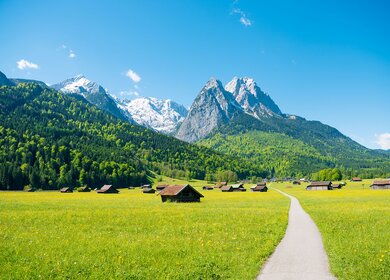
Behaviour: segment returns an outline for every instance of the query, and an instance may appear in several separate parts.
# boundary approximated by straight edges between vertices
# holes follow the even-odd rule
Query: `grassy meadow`
[[[322,234],[324,245],[328,254],[332,271],[339,280],[346,279],[390,279],[390,190],[373,190],[369,188],[373,180],[365,180],[361,182],[347,182],[347,186],[340,190],[326,191],[308,191],[304,189],[307,184],[298,187],[287,183],[273,183],[271,187],[276,187],[298,198],[302,206],[314,220]]]
[[[123,190],[118,194],[75,193],[43,192],[30,193],[20,192],[0,192],[0,278],[7,279],[178,279],[254,279],[266,259],[272,252],[283,236],[286,228],[289,200],[275,191],[264,193],[222,193],[217,190],[203,192],[205,196],[200,203],[162,203],[160,197],[153,194],[142,194],[139,188],[134,190]],[[194,182],[200,186],[205,182]]]

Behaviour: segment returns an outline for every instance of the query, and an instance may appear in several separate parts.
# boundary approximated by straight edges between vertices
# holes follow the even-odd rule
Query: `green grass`
[[[56,192],[38,192],[34,193],[12,192],[0,192],[0,278],[7,279],[253,279],[259,271],[263,263],[272,252],[283,236],[287,223],[288,199],[273,191],[266,193],[222,193],[216,190],[204,192],[205,197],[201,203],[184,204],[174,203],[162,203],[159,196],[141,193],[139,189],[134,190],[122,190],[118,195],[108,195],[92,193],[79,193],[63,194]]]
[[[322,234],[324,245],[328,254],[332,271],[339,280],[346,279],[390,279],[390,190],[373,190],[369,188],[373,180],[366,180],[362,182],[347,182],[345,189],[329,191],[305,191],[303,186],[289,188],[285,187],[292,184],[275,184],[271,185],[293,195],[298,198],[302,206],[314,220]]]

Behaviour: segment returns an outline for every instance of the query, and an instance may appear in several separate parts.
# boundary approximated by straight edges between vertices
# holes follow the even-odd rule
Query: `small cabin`
[[[200,198],[204,196],[194,188],[190,185],[189,184],[185,185],[172,185],[168,186],[158,194],[161,196],[162,202],[168,202],[166,201],[173,202],[200,202]]]
[[[60,191],[62,193],[73,193],[73,189],[69,187],[63,187],[65,188],[61,188]]]
[[[231,191],[236,192],[245,192],[246,190],[243,185],[242,183],[237,183],[239,184],[235,184],[231,185],[231,186],[233,190]]]
[[[377,180],[376,182],[375,180],[371,186],[370,185],[371,189],[375,190],[386,189],[390,189],[390,180]]]
[[[268,188],[265,183],[261,184],[258,184],[255,186],[250,187],[250,191],[253,192],[267,192],[268,190]]]
[[[202,189],[205,190],[212,190],[215,188],[212,186],[203,186]]]
[[[141,186],[142,189],[147,188],[152,188],[152,185],[148,184],[145,184]]]
[[[320,181],[318,182],[311,182],[306,188],[306,190],[332,190],[332,182],[328,181]]]
[[[332,188],[335,189],[340,189],[345,185],[341,184],[332,184]]]
[[[362,179],[359,177],[354,177],[350,180],[353,182],[362,182]]]
[[[227,185],[227,182],[220,182],[216,183],[217,184],[213,187],[215,188],[219,188],[220,189],[222,187]]]
[[[114,187],[112,186],[114,185],[104,185],[101,189],[97,190],[97,193],[115,194],[120,192]]]
[[[220,186],[220,190],[223,192],[233,192],[233,190],[232,186],[225,185],[221,187]]]
[[[143,193],[148,194],[152,194],[156,192],[156,190],[152,188],[143,188],[142,191]]]
[[[85,186],[78,188],[78,192],[90,192],[91,190],[88,186]]]
[[[156,190],[159,191],[161,191],[167,187],[169,185],[158,185],[157,187],[156,185]]]
[[[300,181],[296,181],[296,180],[291,183],[294,185],[301,185],[301,182]]]

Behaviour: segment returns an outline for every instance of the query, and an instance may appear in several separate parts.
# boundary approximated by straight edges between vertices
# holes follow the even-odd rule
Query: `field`
[[[390,279],[390,190],[371,190],[369,186],[373,180],[367,181],[353,183],[348,182],[346,187],[341,190],[325,191],[305,191],[303,186],[289,188],[285,187],[292,184],[280,184],[274,183],[273,186],[293,195],[298,198],[302,206],[310,215],[316,223],[322,234],[325,248],[328,254],[332,271],[339,280],[346,279]]]
[[[161,203],[160,197],[153,194],[142,194],[139,189],[122,191],[118,194],[75,193],[43,192],[30,193],[18,192],[0,192],[0,277],[4,279],[181,279],[254,279],[264,262],[282,238],[287,224],[287,216],[289,200],[275,191],[264,193],[222,193],[216,190],[204,192],[205,197],[201,203],[185,204]],[[201,185],[202,181],[194,184]]]

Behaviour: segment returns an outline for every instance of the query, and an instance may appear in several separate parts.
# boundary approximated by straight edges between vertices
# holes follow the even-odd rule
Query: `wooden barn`
[[[227,185],[227,182],[220,182],[216,183],[217,184],[213,187],[216,188],[220,188]]]
[[[233,190],[233,192],[245,192],[246,190],[243,185],[242,183],[237,183],[239,184],[235,184],[231,185],[231,186]]]
[[[259,184],[258,184],[255,186],[250,187],[250,191],[253,192],[267,192],[268,190],[268,186],[267,188],[266,183],[261,183]]]
[[[78,192],[90,192],[91,190],[88,186],[85,186],[78,188]]]
[[[101,189],[97,190],[97,193],[115,194],[120,192],[114,187],[112,186],[114,185],[104,185]]]
[[[225,185],[221,187],[220,186],[220,190],[223,192],[233,192],[233,190],[232,186]]]
[[[159,193],[163,202],[169,201],[170,202],[200,202],[200,197],[205,197],[194,188],[190,185],[188,184],[186,185],[172,185],[168,186],[163,190]]]
[[[296,181],[296,180],[292,182],[294,186],[295,185],[301,185],[301,182],[300,181]]]
[[[215,188],[212,186],[203,186],[202,189],[205,190],[212,190]]]
[[[377,180],[376,182],[375,180],[371,186],[370,185],[371,189],[375,190],[386,189],[390,189],[390,180]]]
[[[354,177],[350,180],[353,182],[362,182],[362,179],[358,177]]]
[[[340,189],[345,185],[341,184],[332,184],[332,188],[335,189]]]
[[[328,181],[319,181],[317,182],[311,182],[306,188],[306,190],[332,190],[332,182]]]
[[[63,187],[65,188],[61,188],[60,191],[62,193],[73,193],[73,189],[69,187]]]
[[[143,193],[148,194],[152,194],[156,192],[156,190],[152,188],[143,188],[142,191]]]
[[[161,191],[167,187],[169,185],[158,185],[157,187],[156,185],[156,190],[159,191]]]

